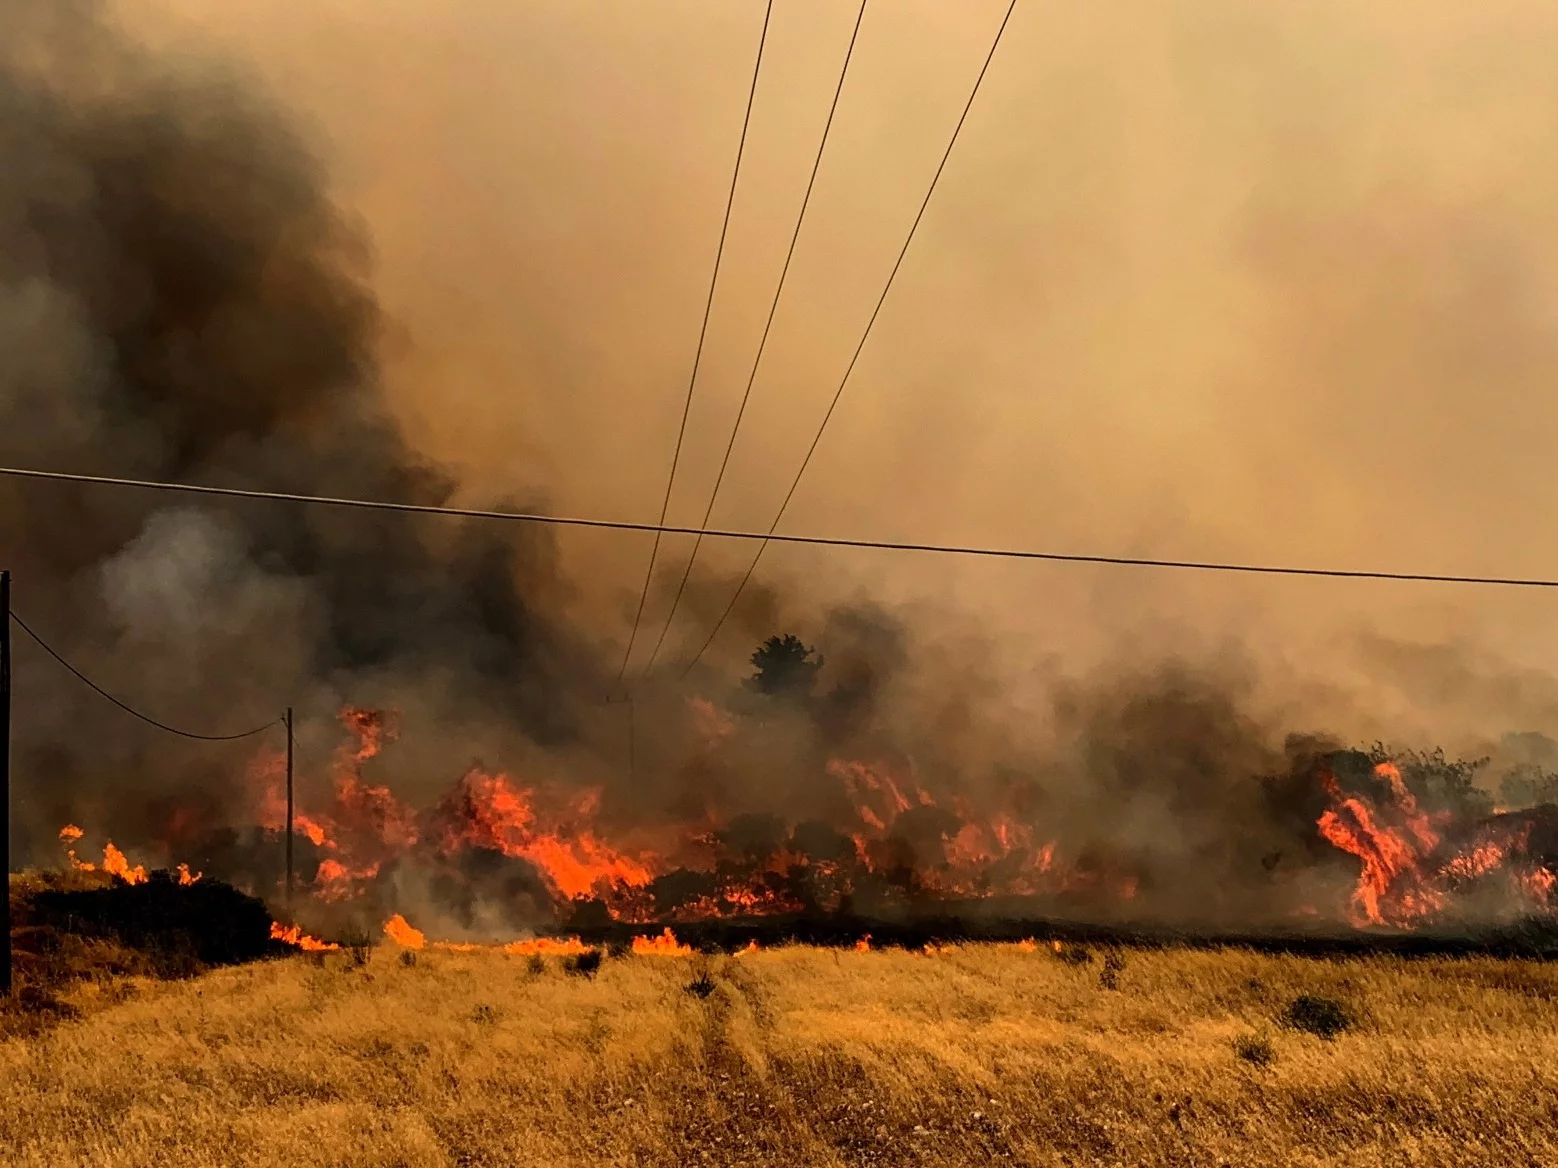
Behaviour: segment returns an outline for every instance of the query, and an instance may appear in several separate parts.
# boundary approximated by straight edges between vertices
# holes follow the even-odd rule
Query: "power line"
[[[847,75],[868,0],[862,0],[853,28],[811,172],[757,351],[701,525],[707,527],[731,459],[790,268]],[[702,540],[700,535],[695,541],[669,611],[644,670],[646,676],[656,660],[671,627],[701,548]]]
[[[924,198],[868,322],[821,423],[770,528],[770,534],[777,529],[834,413],[921,223],[1013,13],[1017,0],[1011,0]],[[702,645],[684,669],[682,676],[689,674],[716,638],[751,579],[768,544],[765,540],[759,547],[726,608]]]
[[[659,521],[661,525],[665,523],[680,457],[716,290],[754,102],[774,0],[768,0],[766,8],[728,196],[707,298],[671,465],[666,484]],[[663,533],[656,532],[634,620],[617,679],[618,685],[622,682],[635,644],[651,584]]]
[[[246,500],[284,502],[434,516],[516,522],[604,530],[685,535],[756,542],[1089,565],[1138,567],[1281,576],[1558,589],[1558,578],[1516,577],[1310,567],[1050,552],[1030,550],[706,528],[546,515],[534,513],[440,506],[144,480],[0,467],[0,476],[95,485],[101,485]]]
[[[161,730],[183,738],[213,742],[234,741],[258,735],[284,722],[280,719],[273,719],[258,727],[236,734],[216,735],[196,733],[172,727],[137,710],[105,690],[79,670],[46,642],[13,610],[10,614],[11,620],[51,657],[79,680],[109,702],[143,722]]]

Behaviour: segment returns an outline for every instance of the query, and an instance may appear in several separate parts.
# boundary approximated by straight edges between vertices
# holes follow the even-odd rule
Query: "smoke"
[[[0,67],[0,326],[16,359],[0,375],[0,458],[10,464],[435,504],[449,500],[455,483],[412,447],[386,401],[380,366],[383,314],[368,281],[366,234],[330,198],[324,166],[275,97],[253,79],[198,61],[149,54],[115,30],[98,6],[7,0]],[[594,651],[555,612],[567,599],[545,535],[267,505],[197,505],[98,490],[6,483],[0,537],[17,575],[17,603],[33,625],[113,689],[183,725],[214,733],[278,714],[284,693],[328,717],[330,691],[404,703],[417,718],[459,705],[541,743],[563,743],[580,734],[576,705],[596,680]],[[37,830],[113,772],[143,793],[168,782],[165,745],[114,723],[61,750],[64,726],[103,726],[105,709],[27,661],[18,743],[23,773],[53,772],[56,795],[23,803],[23,823]]]
[[[1252,0],[1046,15],[1021,5],[888,306],[786,522],[791,531],[1198,558],[1539,576],[1550,504],[1543,439],[1555,407],[1539,390],[1554,353],[1550,59],[1558,22],[1537,3],[1324,4],[1285,14]],[[29,621],[112,690],[191,729],[237,729],[299,707],[307,798],[322,798],[342,702],[399,708],[404,734],[375,774],[412,803],[432,803],[472,761],[608,792],[602,830],[671,816],[713,828],[746,814],[838,826],[854,815],[829,762],[865,758],[909,772],[939,799],[1040,820],[1105,868],[1134,865],[1162,903],[1244,910],[1236,882],[1310,830],[1319,807],[1273,800],[1259,776],[1293,770],[1289,730],[1484,751],[1510,729],[1554,734],[1547,598],[1395,585],[1207,577],[776,547],[688,685],[677,678],[724,606],[752,548],[710,543],[633,714],[608,704],[648,540],[254,503],[189,503],[90,488],[0,482],[0,543]],[[756,35],[755,8],[697,0],[639,8],[555,3],[374,6],[323,0],[278,21],[270,4],[0,0],[0,460],[26,465],[422,503],[504,503],[642,520],[665,479]],[[842,372],[1004,6],[873,5],[716,525],[766,528]],[[776,16],[671,521],[699,521],[751,360],[853,13],[809,0]],[[179,752],[26,657],[17,718],[21,829],[40,842],[73,816],[155,839],[174,796],[221,824],[250,747]],[[828,658],[812,702],[757,704],[735,684],[761,638],[793,629]],[[690,544],[670,538],[629,680],[639,675]],[[401,872],[407,903],[441,903],[435,876]],[[461,909],[485,920],[495,892]]]

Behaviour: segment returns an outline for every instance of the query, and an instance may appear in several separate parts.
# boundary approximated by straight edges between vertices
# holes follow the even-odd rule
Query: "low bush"
[[[1235,1055],[1241,1060],[1257,1067],[1269,1066],[1275,1059],[1275,1050],[1269,1036],[1259,1033],[1238,1036],[1233,1043]]]
[[[1290,1028],[1312,1034],[1326,1040],[1331,1040],[1354,1024],[1352,1017],[1345,1005],[1336,999],[1310,995],[1299,995],[1289,1006],[1283,1016],[1284,1023]]]

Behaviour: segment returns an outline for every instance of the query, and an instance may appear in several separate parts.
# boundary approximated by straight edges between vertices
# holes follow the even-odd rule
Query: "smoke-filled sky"
[[[1355,2],[1277,8],[1252,0],[1121,6],[1021,4],[899,283],[787,522],[790,529],[1051,548],[1457,572],[1552,575],[1558,567],[1540,537],[1558,507],[1545,459],[1556,408],[1541,386],[1554,358],[1555,14],[1534,0],[1488,4]],[[264,5],[138,2],[160,34],[214,42],[245,59],[311,120],[344,198],[372,228],[384,301],[405,335],[394,388],[419,440],[480,490],[539,487],[560,511],[650,518],[668,462],[763,10],[753,3],[319,3],[280,19]],[[837,382],[1005,5],[878,2],[871,8],[718,522],[765,526]],[[1024,652],[1168,617],[1202,629],[1309,629],[1338,623],[1464,637],[1547,661],[1549,599],[1445,588],[1190,579],[1167,575],[782,550],[774,568],[900,594],[944,597],[1035,637]],[[673,519],[697,520],[738,399],[854,14],[852,4],[803,0],[776,11]],[[631,579],[644,540],[569,535],[569,555],[601,563],[600,592]]]
[[[1022,0],[888,304],[784,526],[799,532],[1101,553],[1473,574],[1558,576],[1547,539],[1558,507],[1547,458],[1558,410],[1544,380],[1558,362],[1558,73],[1558,10],[1538,0],[1340,0],[1296,6],[1229,0],[1103,5]],[[315,160],[276,157],[318,178],[346,235],[360,229],[363,293],[377,302],[352,351],[317,359],[372,362],[407,446],[340,478],[364,491],[422,459],[447,467],[458,499],[539,501],[561,513],[652,520],[658,510],[697,334],[762,14],[760,1],[313,0],[284,12],[260,0],[122,0],[114,13],[153,71],[256,82]],[[1460,745],[1510,729],[1558,730],[1553,710],[1558,594],[1442,586],[1229,577],[774,547],[752,604],[715,655],[733,669],[775,622],[817,636],[829,605],[867,598],[910,615],[927,662],[976,660],[1018,714],[1051,677],[1180,651],[1256,678],[1266,704],[1299,727]],[[713,522],[765,529],[831,397],[1005,9],[1002,1],[873,0],[735,460]],[[700,520],[758,338],[855,13],[840,0],[787,0],[776,8],[671,521]],[[595,646],[621,646],[649,549],[647,537],[568,532],[535,547],[550,609],[566,610]],[[669,657],[702,635],[747,551],[709,550]],[[203,537],[171,518],[138,534],[133,506],[110,582]],[[450,581],[450,569],[415,566],[410,609]],[[286,486],[288,457],[255,453],[269,486]],[[83,6],[0,0],[19,19]],[[546,651],[571,662],[584,648],[559,642]],[[300,597],[295,620],[329,620]],[[146,469],[105,456],[101,470]]]

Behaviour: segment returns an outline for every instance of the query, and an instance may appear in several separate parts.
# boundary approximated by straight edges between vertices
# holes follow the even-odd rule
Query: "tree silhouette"
[[[813,649],[792,634],[769,637],[752,655],[750,660],[757,672],[745,682],[749,689],[772,697],[786,696],[805,698],[810,696],[823,661],[819,655],[813,659]]]

